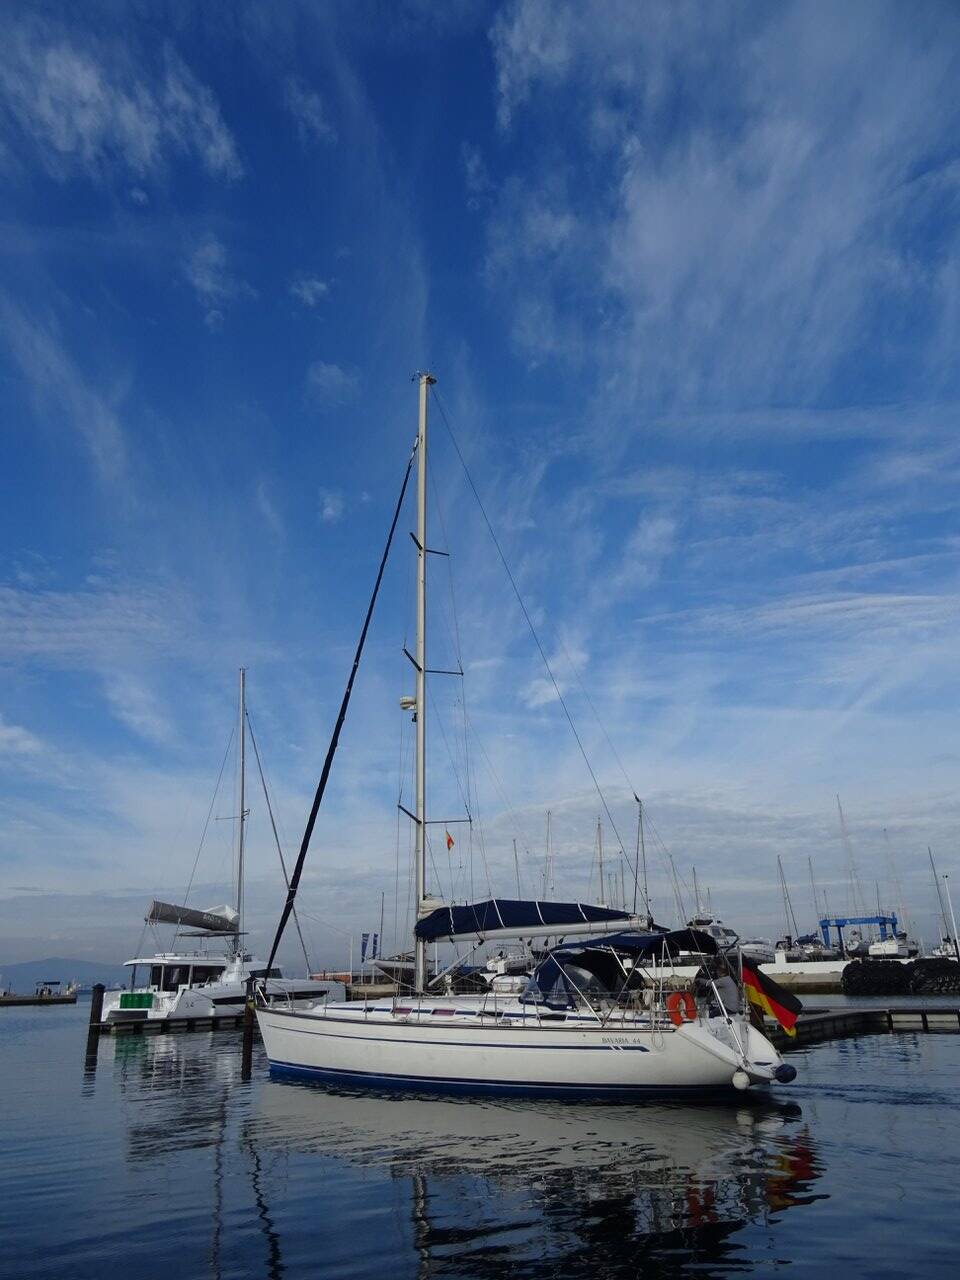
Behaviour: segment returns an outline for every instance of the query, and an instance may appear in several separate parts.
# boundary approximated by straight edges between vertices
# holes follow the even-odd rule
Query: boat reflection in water
[[[711,1275],[736,1270],[769,1274],[770,1250],[781,1212],[816,1199],[821,1165],[799,1106],[758,1101],[732,1106],[567,1104],[542,1100],[450,1100],[436,1096],[343,1091],[262,1078],[243,1083],[237,1041],[212,1034],[123,1039],[104,1046],[94,1086],[124,1111],[127,1164],[124,1193],[135,1201],[142,1229],[174,1219],[182,1224],[176,1244],[182,1274],[224,1277],[366,1274],[401,1280],[411,1276],[536,1277]]]
[[[821,1198],[811,1191],[821,1168],[797,1105],[757,1104],[736,1108],[653,1105],[611,1108],[595,1104],[454,1101],[325,1090],[307,1085],[272,1082],[263,1091],[252,1123],[257,1146],[299,1157],[311,1154],[389,1170],[395,1179],[409,1179],[413,1243],[419,1257],[419,1273],[478,1276],[633,1275],[651,1266],[650,1274],[711,1273],[711,1264],[738,1266],[736,1233],[753,1221],[763,1223],[787,1208]]]

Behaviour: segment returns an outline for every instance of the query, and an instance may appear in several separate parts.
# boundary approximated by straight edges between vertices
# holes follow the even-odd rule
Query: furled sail
[[[610,924],[623,924],[629,927],[639,927],[640,919],[624,911],[590,904],[504,899],[492,899],[478,903],[438,908],[418,921],[415,930],[417,937],[426,942],[463,936],[490,938],[505,937],[539,937],[558,934],[573,936],[580,934],[610,932]]]
[[[175,924],[204,930],[211,933],[234,934],[238,932],[239,918],[235,910],[225,905],[206,910],[199,910],[153,900],[145,917],[147,923]]]

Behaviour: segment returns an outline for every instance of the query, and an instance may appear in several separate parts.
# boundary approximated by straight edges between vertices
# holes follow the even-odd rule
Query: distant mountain
[[[7,964],[0,962],[0,985],[20,993],[30,993],[38,982],[59,979],[63,984],[75,980],[85,986],[100,982],[109,985],[124,982],[123,966],[61,957],[49,957],[38,960]]]

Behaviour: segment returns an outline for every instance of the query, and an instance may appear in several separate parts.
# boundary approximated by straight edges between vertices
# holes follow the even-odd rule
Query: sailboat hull
[[[257,1017],[273,1075],[358,1086],[458,1093],[528,1096],[635,1098],[639,1095],[686,1096],[732,1091],[734,1075],[745,1061],[723,1019],[704,1019],[677,1027],[619,1023],[603,1026],[578,1017],[552,1025],[523,1012],[500,1015],[495,1023],[463,1003],[399,1018],[382,1009],[355,1012],[357,1005],[331,1005],[311,1012],[261,1007]],[[750,1084],[770,1083],[781,1058],[767,1040],[743,1022],[738,1030],[752,1060],[748,1068]]]

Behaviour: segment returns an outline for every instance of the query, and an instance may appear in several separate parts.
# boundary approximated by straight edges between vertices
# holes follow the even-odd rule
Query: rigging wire
[[[475,788],[474,800],[477,837],[489,897],[494,898],[494,893],[491,874],[488,861],[480,807],[480,800]],[[474,827],[474,818],[471,818],[470,827],[471,847]]]
[[[463,735],[463,773],[465,784],[464,804],[470,821],[468,831],[468,857],[470,881],[470,899],[474,897],[473,883],[474,861],[474,834],[476,830],[488,891],[492,898],[493,892],[482,825],[479,814],[479,797],[472,774],[466,720],[466,682],[452,562],[451,545],[447,530],[442,500],[434,471],[428,460],[428,475],[433,492],[434,504],[447,560],[447,584],[449,589],[452,630],[442,609],[441,615],[455,654],[459,675],[461,694],[460,699]],[[459,860],[462,867],[462,851]]]
[[[307,823],[266,968],[271,968],[293,906],[316,821],[326,788],[352,692],[396,528],[401,512],[416,452],[416,444],[410,455],[371,596],[363,623],[351,668]]]
[[[183,900],[184,906],[188,902],[205,839],[219,792],[225,768],[232,744],[235,732],[232,728],[228,741],[218,775],[214,790],[202,830],[193,865]],[[178,926],[174,938],[175,944],[180,931]]]
[[[642,806],[642,801],[633,782],[629,776],[621,758],[567,648],[559,629],[554,628],[554,636],[578,685],[579,689],[595,719],[602,735],[617,765],[626,785],[638,806]],[[643,897],[644,905],[648,918],[652,915],[647,894],[639,889],[639,859],[636,859],[632,869],[632,877],[634,884],[634,904],[638,893]],[[626,858],[625,851],[622,847],[621,851]]]
[[[522,828],[517,817],[515,809],[506,793],[504,786],[492,762],[480,737],[471,717],[466,716],[467,727],[472,734],[487,767],[504,808],[508,814],[514,830],[520,835],[523,851],[529,864],[535,861],[530,849],[530,841],[528,835]]]
[[[396,809],[395,877],[393,944],[392,950],[397,950],[399,935],[399,901],[400,879],[401,805],[403,796],[403,782],[405,774],[405,754],[404,731],[406,716],[401,709],[400,716],[398,790],[398,799]]]
[[[289,889],[289,878],[275,819],[262,763],[250,713],[247,708],[246,718],[254,751],[269,817],[284,880],[285,886]],[[295,907],[292,907],[292,914],[308,971],[312,970],[303,934]]]
[[[567,722],[573,735],[618,844],[621,853],[625,853],[624,845],[609,807],[550,663],[544,648],[525,603],[468,467],[443,405],[441,398],[434,387],[432,393],[470,488],[478,505],[491,538],[537,648]]]
[[[445,731],[441,715],[432,691],[428,685],[427,691],[429,702],[433,710],[435,719],[450,763],[461,799],[468,819],[472,821],[472,815],[470,802],[461,777],[459,768]]]
[[[429,685],[427,689],[428,699],[433,709],[436,722],[450,763],[461,799],[464,805],[471,834],[476,821],[479,825],[479,813],[475,814],[471,807],[469,791],[469,777],[464,784],[458,764],[443,725],[443,721]],[[478,839],[485,880],[491,897],[493,896],[492,883],[482,832],[478,829]],[[451,891],[451,898],[455,897],[455,886],[449,848],[448,857]],[[474,788],[474,803],[479,806],[479,799]],[[471,852],[471,893],[472,891],[472,850]]]

